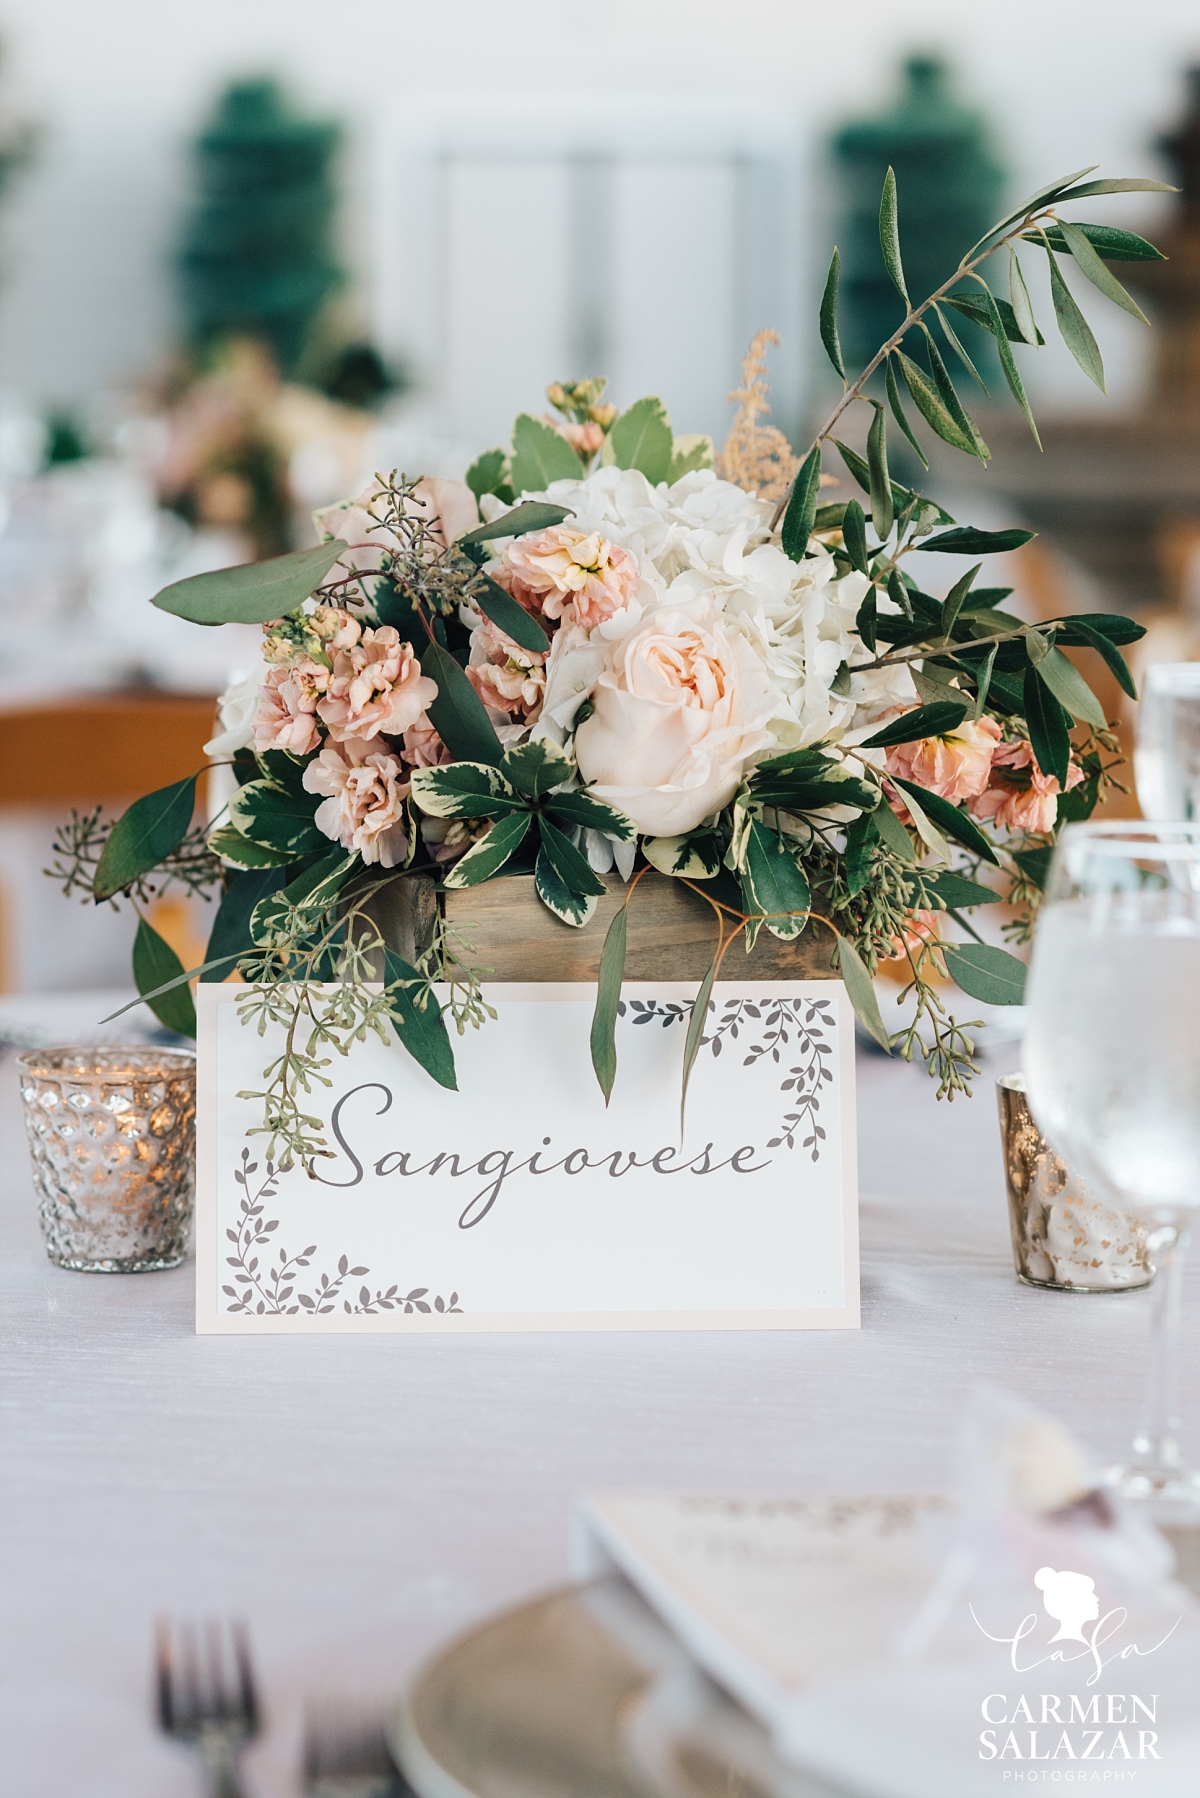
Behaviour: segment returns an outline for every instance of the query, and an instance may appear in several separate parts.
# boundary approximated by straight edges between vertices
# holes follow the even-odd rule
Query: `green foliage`
[[[886,413],[881,405],[876,404],[874,417],[868,431],[868,460],[872,524],[878,539],[882,544],[890,536],[894,520],[894,509],[891,485],[888,471],[886,437]]]
[[[549,654],[550,641],[541,625],[501,587],[493,580],[484,575],[480,584],[473,592],[474,605],[501,630],[521,647],[535,654]]]
[[[987,531],[970,527],[959,527],[922,541],[920,545],[922,552],[949,553],[965,556],[1008,552],[1021,547],[1036,536],[1035,532],[1018,528],[996,531]]]
[[[452,755],[465,759],[500,762],[502,749],[483,703],[455,658],[431,637],[420,651],[423,672],[435,680],[438,686],[437,698],[427,706],[427,714]]]
[[[251,934],[251,918],[259,902],[270,894],[277,892],[287,883],[287,870],[283,867],[269,867],[234,875],[230,879],[213,923],[206,950],[206,965],[199,977],[201,982],[222,981],[227,977],[234,959],[251,954],[256,946]]]
[[[791,560],[800,562],[806,554],[816,519],[821,469],[821,454],[819,443],[809,454],[794,481],[781,527],[781,547]]]
[[[196,1017],[194,1005],[182,964],[175,952],[144,918],[140,918],[133,948],[132,967],[136,987],[143,1000],[166,1027],[193,1039],[196,1034]]]
[[[765,828],[761,822],[751,820],[747,830],[741,879],[747,911],[762,916],[766,929],[781,940],[792,940],[801,934],[807,923],[812,898],[809,884],[794,855],[777,834]]]
[[[228,804],[231,823],[250,842],[297,857],[318,849],[327,849],[329,839],[315,826],[314,815],[320,800],[317,795],[298,790],[285,790],[265,778],[242,785]]]
[[[313,593],[348,546],[338,538],[314,547],[263,561],[188,577],[164,587],[152,600],[159,609],[202,625],[218,625],[231,622],[263,623],[295,611]]]
[[[523,801],[497,766],[463,761],[440,767],[414,769],[412,776],[413,798],[422,811],[433,817],[460,819],[502,815],[525,809]]]
[[[231,825],[225,825],[213,831],[208,838],[210,851],[238,869],[249,870],[286,866],[292,858],[291,851],[277,850],[252,842]]]
[[[584,472],[579,456],[567,441],[546,421],[522,412],[514,422],[512,438],[512,486],[516,494],[542,491],[558,479],[581,479]]]
[[[479,500],[486,495],[493,495],[509,504],[514,498],[508,453],[498,446],[481,453],[469,466],[464,477],[465,483]]]
[[[819,318],[822,343],[837,374],[845,381],[846,376],[838,333],[837,315],[838,291],[840,276],[840,253],[835,245],[832,256],[821,301]]]
[[[155,869],[181,845],[191,823],[198,775],[194,775],[136,800],[116,823],[107,839],[95,873],[92,890],[98,903],[128,889],[142,876]]]
[[[891,1053],[891,1039],[883,1023],[871,978],[858,953],[847,937],[838,936],[838,955],[839,969],[856,1016],[869,1036],[886,1052]]]
[[[530,812],[523,810],[498,817],[483,837],[463,856],[456,862],[444,878],[444,885],[450,889],[462,889],[482,883],[499,873],[526,838],[532,821]]]
[[[863,741],[863,748],[887,747],[951,733],[966,717],[968,708],[965,703],[947,701],[923,706],[907,712]]]
[[[1105,261],[1162,261],[1167,259],[1155,246],[1137,234],[1113,227],[1082,222],[1073,228],[1084,236],[1094,251]],[[1044,231],[1025,233],[1026,241],[1038,243],[1045,237],[1053,250],[1066,252],[1070,246],[1060,224],[1049,224]]]
[[[570,515],[566,508],[541,501],[526,501],[514,506],[495,521],[478,526],[456,538],[456,547],[468,551],[476,546],[495,540],[540,530],[560,523]]]
[[[989,944],[973,943],[958,945],[942,943],[941,952],[949,974],[966,994],[984,1003],[999,1005],[1021,1005],[1024,1001],[1026,966],[1007,951]]]
[[[674,440],[669,418],[661,400],[653,396],[647,396],[637,401],[615,420],[606,441],[606,456],[619,468],[640,470],[653,486],[668,479],[674,452]]]
[[[1106,391],[1103,365],[1098,346],[1087,322],[1071,294],[1061,274],[1056,257],[1047,245],[1052,297],[1055,313],[1063,339],[1081,369],[1102,391]]]
[[[386,946],[383,950],[385,989],[389,1017],[398,1039],[418,1063],[443,1089],[458,1091],[453,1052],[441,1008],[428,982],[419,971]]]
[[[593,1067],[607,1106],[610,1100],[617,1069],[615,1034],[626,956],[628,913],[628,901],[619,907],[607,932],[599,971],[596,1002],[590,1034],[590,1048]]]
[[[899,777],[892,777],[892,783],[923,810],[940,830],[969,850],[995,865],[999,865],[998,857],[990,841],[966,811],[940,796]]]
[[[674,437],[672,454],[667,476],[668,483],[672,485],[690,472],[711,467],[714,460],[714,445],[711,437],[703,434],[686,434]]]

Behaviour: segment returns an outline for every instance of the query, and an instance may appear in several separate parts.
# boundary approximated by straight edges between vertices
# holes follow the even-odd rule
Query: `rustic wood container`
[[[406,960],[413,961],[430,943],[440,904],[447,922],[460,927],[473,946],[472,963],[492,970],[487,978],[507,982],[596,982],[607,930],[626,893],[625,883],[614,873],[604,878],[607,892],[589,923],[580,929],[563,924],[539,900],[532,875],[501,876],[474,888],[438,895],[432,882],[420,876],[395,882],[383,891],[377,917],[387,939]],[[701,981],[709,968],[718,936],[713,907],[679,881],[651,872],[639,884],[629,906],[625,977],[630,980]],[[798,940],[785,943],[763,930],[749,956],[741,939],[731,946],[722,965],[723,979],[808,980],[840,978],[830,964],[834,944],[826,926],[813,922]]]

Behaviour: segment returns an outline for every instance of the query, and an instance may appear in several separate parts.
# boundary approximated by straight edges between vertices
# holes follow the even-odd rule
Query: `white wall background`
[[[172,327],[169,256],[186,189],[185,143],[222,81],[261,70],[281,74],[306,104],[348,125],[346,252],[359,277],[365,306],[376,291],[380,251],[397,229],[394,183],[380,161],[399,124],[433,90],[523,107],[548,94],[587,120],[615,93],[653,108],[656,94],[782,109],[797,130],[799,281],[812,300],[797,317],[762,318],[786,331],[793,356],[811,362],[809,326],[829,235],[818,158],[829,128],[886,93],[897,57],[913,47],[937,46],[957,62],[966,88],[997,122],[999,147],[1019,195],[1082,163],[1099,162],[1107,173],[1161,172],[1150,141],[1180,110],[1182,65],[1200,57],[1200,9],[1188,0],[1009,0],[1002,8],[972,0],[840,0],[517,0],[204,0],[1,0],[10,103],[44,127],[41,157],[3,217],[5,277],[0,293],[0,382],[35,401],[73,400],[145,373],[168,353]],[[498,191],[482,223],[504,278],[539,287],[538,220]],[[664,194],[661,241],[672,259],[674,292],[721,282],[721,247]],[[1100,326],[1114,400],[1131,396],[1140,383],[1145,345],[1137,322],[1105,307]],[[1043,352],[1030,383],[1045,403],[1103,403],[1058,349]],[[1139,198],[1107,216],[1152,223],[1157,202]],[[677,430],[712,427],[674,408]],[[629,366],[631,388],[649,385],[651,373]],[[551,375],[592,371],[561,368],[556,344]],[[626,266],[617,285],[641,278]],[[651,218],[641,240],[655,241]]]

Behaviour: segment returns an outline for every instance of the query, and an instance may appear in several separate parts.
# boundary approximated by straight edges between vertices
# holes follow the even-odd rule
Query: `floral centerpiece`
[[[133,959],[138,990],[167,1025],[195,1030],[188,981],[243,976],[245,1021],[283,1026],[285,1047],[263,1076],[268,1154],[285,1166],[326,1152],[304,1096],[366,1032],[394,1033],[436,1081],[454,1086],[451,1036],[488,1016],[469,938],[444,921],[416,961],[403,960],[378,920],[380,889],[421,876],[447,892],[517,873],[531,874],[551,928],[585,926],[614,878],[628,884],[602,953],[592,1057],[605,1098],[612,1090],[627,911],[644,877],[685,882],[713,906],[715,954],[690,1016],[683,1079],[699,1048],[713,983],[733,942],[823,932],[863,1026],[885,1049],[924,1054],[943,1094],[965,1089],[974,1070],[970,1027],[952,1018],[937,987],[947,976],[976,1001],[1018,1002],[1025,969],[1010,951],[982,939],[967,914],[1006,898],[1026,936],[1057,829],[1096,807],[1117,760],[1104,710],[1065,647],[1088,648],[1134,693],[1119,647],[1143,634],[1130,620],[1102,613],[1027,625],[1002,607],[1010,589],[976,586],[985,555],[1019,548],[1033,533],[966,526],[889,470],[889,423],[928,467],[917,424],[983,463],[990,455],[942,354],[978,379],[963,335],[990,333],[1010,391],[1037,435],[1013,352],[1042,344],[1017,250],[1046,255],[1056,325],[1085,374],[1103,386],[1101,355],[1059,266],[1063,258],[1112,302],[1138,313],[1107,264],[1159,255],[1136,234],[1063,218],[1068,203],[1160,183],[1087,180],[1088,170],[1048,186],[994,227],[932,296],[915,304],[905,288],[891,172],[879,211],[881,253],[906,317],[854,380],[838,346],[836,250],[820,307],[821,340],[844,389],[802,459],[766,420],[765,332],[751,346],[735,424],[719,457],[707,438],[675,437],[663,403],[647,396],[618,413],[598,379],[552,386],[550,416],[519,415],[509,447],[486,450],[459,481],[379,476],[357,500],[318,514],[319,546],[169,586],[154,603],[199,623],[262,622],[263,666],[223,696],[211,757],[232,763],[239,785],[222,819],[194,827],[195,776],[136,802],[111,828],[94,813],[65,832],[59,873],[97,900],[142,899],[171,880],[220,893],[205,964],[187,971],[142,916]],[[871,983],[880,961],[905,959],[916,1013],[902,1032],[885,1030]],[[913,550],[950,558],[946,591],[928,594],[905,566]],[[821,501],[830,447],[861,497]],[[836,436],[853,406],[868,408],[865,455]],[[979,270],[995,256],[1007,261],[1009,300],[998,298]]]

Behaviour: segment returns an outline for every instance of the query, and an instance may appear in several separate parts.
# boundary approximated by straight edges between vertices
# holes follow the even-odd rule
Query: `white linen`
[[[68,1274],[45,1261],[30,1184],[10,1055],[0,1066],[5,1155],[0,1173],[0,1256],[7,1401],[3,1591],[6,1704],[3,1792],[18,1798],[172,1798],[200,1790],[191,1759],[156,1734],[150,1718],[150,1647],[153,1616],[241,1612],[249,1621],[270,1724],[247,1769],[260,1798],[291,1792],[299,1706],[304,1693],[394,1694],[424,1655],[489,1612],[569,1576],[569,1515],[582,1491],[638,1488],[792,1494],[935,1491],[948,1485],[953,1437],[971,1386],[990,1379],[1052,1411],[1103,1461],[1125,1451],[1140,1388],[1150,1295],[1043,1294],[1017,1285],[1012,1270],[992,1079],[1013,1057],[987,1065],[975,1101],[937,1106],[923,1071],[873,1058],[859,1061],[863,1331],[469,1337],[197,1338],[192,1331],[193,1269],[134,1277]],[[1185,1315],[1184,1451],[1197,1457],[1200,1297],[1194,1275]]]

